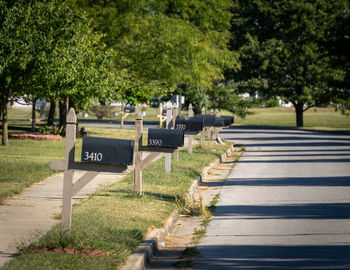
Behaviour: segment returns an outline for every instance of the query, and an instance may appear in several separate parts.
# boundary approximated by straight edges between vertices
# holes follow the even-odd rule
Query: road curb
[[[178,211],[175,210],[166,221],[163,228],[152,230],[146,237],[142,242],[130,256],[127,259],[126,263],[117,269],[121,270],[145,270],[150,261],[154,257],[152,256],[158,252],[159,243],[163,241],[164,237],[172,231],[173,231],[175,223],[178,221],[179,215]],[[193,195],[197,188],[201,183],[203,176],[208,174],[209,170],[218,165],[223,161],[227,154],[234,150],[233,145],[231,145],[230,149],[220,156],[220,158],[204,168],[199,176],[199,179],[194,180],[188,190],[189,195]]]

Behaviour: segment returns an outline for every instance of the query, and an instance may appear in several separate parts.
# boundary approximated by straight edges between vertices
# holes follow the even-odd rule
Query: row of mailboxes
[[[105,164],[125,165],[129,165],[133,164],[134,146],[134,140],[127,140],[107,138],[84,136],[82,146],[81,161]],[[148,134],[148,146],[154,148],[176,148],[184,146],[184,130],[156,129],[149,129]]]
[[[177,117],[175,123],[175,129],[170,129],[150,128],[148,132],[148,146],[156,148],[157,147],[176,148],[184,146],[184,131],[193,132],[197,132],[202,131],[205,126],[213,126],[217,127],[226,126],[232,124],[235,118],[228,116],[216,117],[213,115],[198,115],[195,117],[189,118]],[[133,162],[134,144],[134,140],[125,140],[84,136],[83,140],[81,160],[85,162],[90,162],[107,164],[126,165],[131,165]]]
[[[232,125],[235,119],[231,116],[223,116],[217,117],[214,115],[202,115],[200,114],[195,117],[186,118],[184,117],[176,117],[175,125],[175,129],[180,129],[185,131],[186,132],[198,132],[202,131],[204,127],[222,127]]]
[[[232,116],[223,116],[217,117],[214,115],[205,115],[199,114],[195,116],[197,117],[195,118],[200,118],[204,120],[204,126],[206,127],[210,127],[214,126],[215,127],[219,127],[228,126],[234,123],[234,117]]]

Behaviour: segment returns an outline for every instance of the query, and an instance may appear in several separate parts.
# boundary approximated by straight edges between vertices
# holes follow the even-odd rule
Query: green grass
[[[150,227],[162,227],[164,221],[176,207],[173,197],[183,195],[192,181],[198,176],[202,168],[219,157],[230,146],[226,145],[215,145],[210,149],[200,150],[196,145],[193,155],[188,154],[186,150],[181,150],[179,156],[179,162],[172,164],[172,170],[170,174],[164,173],[164,158],[150,164],[143,172],[143,196],[136,196],[133,191],[133,173],[129,174],[123,181],[108,186],[96,193],[87,200],[73,208],[72,231],[70,238],[63,237],[57,225],[40,240],[26,248],[28,249],[55,248],[73,248],[77,250],[86,249],[108,251],[111,255],[102,257],[95,257],[84,255],[52,254],[23,254],[15,258],[4,266],[3,270],[16,269],[114,269],[125,261],[128,256],[146,235]]]
[[[10,140],[10,146],[6,147],[0,146],[0,204],[3,203],[4,199],[15,194],[19,194],[27,187],[46,178],[54,173],[49,166],[49,160],[59,160],[64,158],[64,141],[53,142],[51,141],[14,140]]]
[[[256,108],[251,110],[252,114],[243,119],[237,117],[235,120],[235,124],[244,125],[252,125],[275,126],[294,127],[296,126],[295,113],[293,108]],[[308,128],[328,130],[350,130],[350,117],[349,117],[338,112],[331,108],[319,108],[315,109],[311,109],[307,110],[304,114],[304,128]]]

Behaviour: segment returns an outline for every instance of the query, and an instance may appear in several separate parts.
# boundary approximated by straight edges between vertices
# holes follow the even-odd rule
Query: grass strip
[[[185,150],[181,150],[179,156],[179,162],[173,162],[170,175],[164,172],[164,158],[149,165],[143,172],[143,196],[136,196],[133,191],[133,173],[129,174],[124,180],[104,188],[85,201],[73,208],[72,232],[70,237],[63,236],[59,226],[56,226],[38,241],[22,249],[24,253],[12,260],[4,266],[3,270],[17,269],[114,269],[125,261],[127,257],[145,237],[150,228],[163,227],[163,222],[175,208],[174,196],[180,197],[186,192],[188,187],[205,166],[217,159],[224,152],[228,149],[229,144],[217,145],[200,150],[198,146],[194,147],[192,156]],[[109,255],[97,256],[82,254],[81,250],[99,251],[94,253]],[[76,254],[69,254],[63,250],[77,250]]]
[[[0,146],[0,205],[4,203],[5,199],[10,197],[16,194],[20,194],[23,190],[33,184],[41,181],[56,172],[50,169],[50,161],[55,160],[64,160],[65,139],[58,141],[37,141],[28,139],[24,140],[10,139],[10,145],[7,147]],[[134,129],[124,129],[108,127],[86,127],[89,136],[106,137],[124,139],[134,139],[135,133]],[[82,142],[81,138],[76,140],[76,161],[80,161],[81,146]],[[146,139],[147,135],[143,137]]]

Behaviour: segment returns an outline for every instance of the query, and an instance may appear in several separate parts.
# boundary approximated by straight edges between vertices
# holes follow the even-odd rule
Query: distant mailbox
[[[130,113],[134,113],[135,111],[135,106],[125,106],[124,108],[124,112]]]
[[[207,115],[200,114],[196,115],[196,118],[200,118],[204,119],[204,126],[207,127],[215,126],[215,115]]]
[[[183,130],[186,132],[198,132],[203,130],[204,126],[204,122],[203,118],[194,118],[196,117],[187,118],[187,119],[183,117],[176,117],[175,125],[175,129],[178,129]]]
[[[148,146],[155,147],[166,147],[175,148],[182,147],[184,144],[184,131],[175,129],[176,130],[166,129],[162,129],[150,128],[148,131]]]
[[[87,136],[83,137],[82,150],[81,161],[86,162],[101,163],[105,164],[126,165],[131,165],[133,162],[134,144],[134,140],[125,140],[108,138],[92,137]]]
[[[218,127],[224,127],[225,125],[225,119],[224,119],[220,117],[215,117],[215,125],[213,126]]]
[[[229,126],[233,124],[234,122],[234,117],[232,116],[220,116],[220,118],[224,119],[225,123],[225,126]]]

